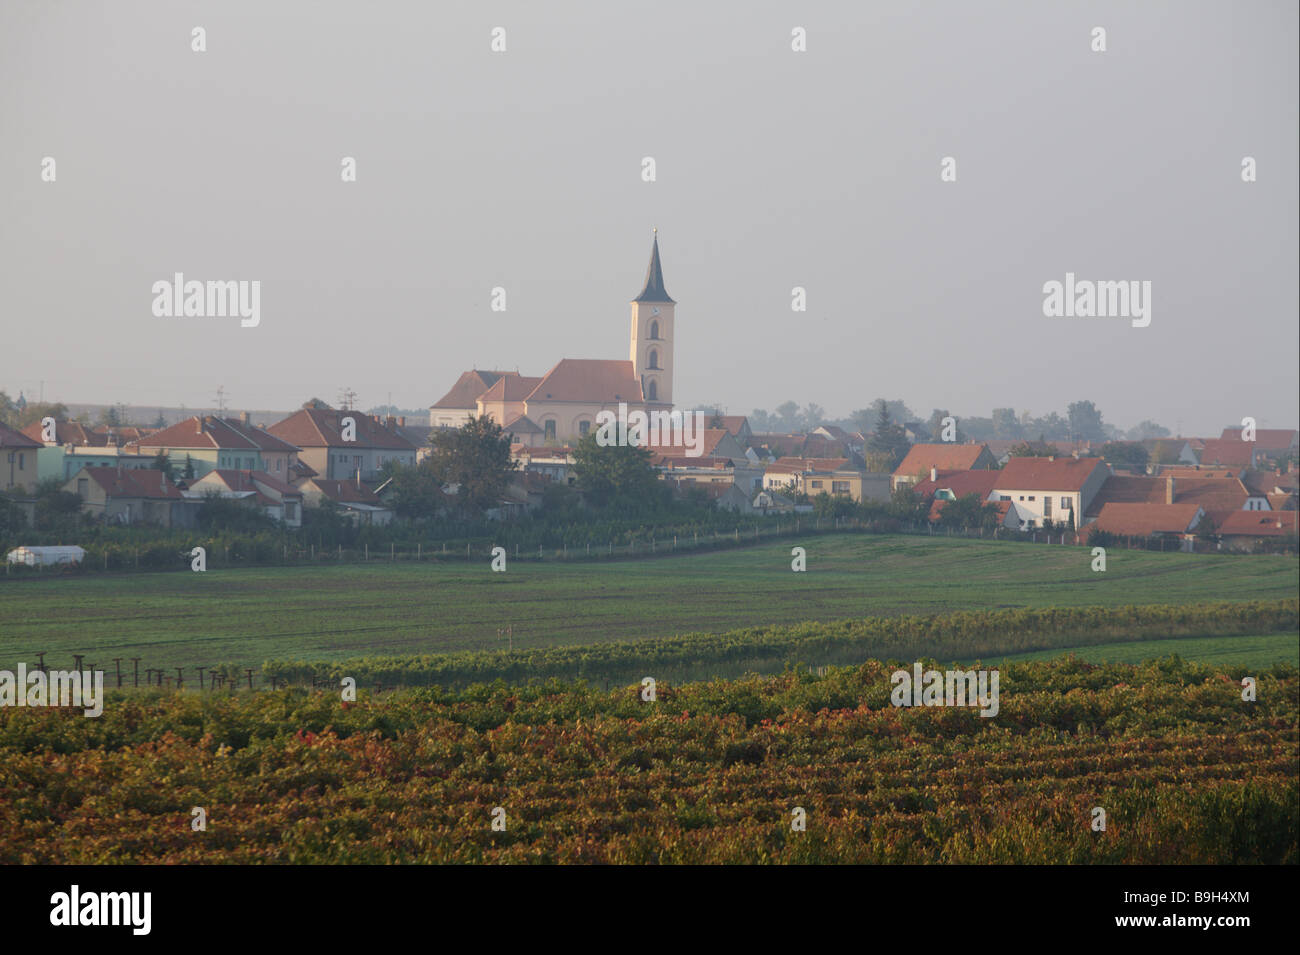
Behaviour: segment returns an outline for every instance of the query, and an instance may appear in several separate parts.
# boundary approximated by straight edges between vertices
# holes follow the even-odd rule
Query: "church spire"
[[[646,302],[675,304],[664,288],[664,283],[657,240],[657,230],[656,228],[651,257],[647,272],[644,288],[633,302]]]

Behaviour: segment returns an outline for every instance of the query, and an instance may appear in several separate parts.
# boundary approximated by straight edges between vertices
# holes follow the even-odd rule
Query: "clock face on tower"
[[[660,311],[658,307],[652,307],[651,311],[651,315],[654,316],[658,315]]]

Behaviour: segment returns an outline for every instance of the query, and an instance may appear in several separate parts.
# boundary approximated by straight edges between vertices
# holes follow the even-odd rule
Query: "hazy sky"
[[[1296,2],[898,2],[744,3],[46,2],[7,0],[0,7],[0,388],[71,402],[206,406],[223,384],[234,408],[288,408],[351,385],[361,405],[429,406],[469,367],[516,369],[539,376],[562,357],[628,358],[629,304],[643,280],[653,226],[658,226],[667,288],[677,304],[675,397],[679,405],[718,401],[734,412],[814,400],[839,417],[881,395],[973,415],[1006,405],[1040,414],[1088,397],[1121,427],[1149,417],[1188,433],[1210,433],[1249,414],[1266,426],[1294,426],[1300,418],[1297,6]],[[261,322],[153,316],[151,285],[180,271],[189,279],[261,281]],[[1043,317],[1043,284],[1070,271],[1082,279],[1152,281],[1152,320]],[[341,157],[357,158],[357,182],[340,182]],[[791,312],[791,287],[807,288],[808,312]],[[957,182],[940,182],[942,157],[956,157]],[[1242,157],[1257,159],[1258,182],[1241,182]],[[508,311],[489,310],[492,287],[507,289]],[[1090,51],[1093,27],[1106,27],[1107,52]],[[192,27],[206,28],[207,53],[191,51]],[[807,29],[807,52],[791,51],[792,28]],[[56,158],[57,182],[40,181],[45,156]],[[507,52],[490,52],[495,26],[505,27]],[[641,181],[644,156],[656,158],[657,182]]]

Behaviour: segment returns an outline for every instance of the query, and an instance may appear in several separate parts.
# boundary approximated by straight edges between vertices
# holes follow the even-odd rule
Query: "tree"
[[[1005,440],[1015,439],[1022,437],[1023,431],[1021,424],[1012,408],[995,408],[992,412],[992,425],[995,438]]]
[[[819,427],[824,421],[826,414],[825,409],[815,403],[808,403],[804,408],[802,412],[802,423],[805,429],[810,430]]]
[[[903,427],[895,423],[891,417],[888,403],[883,399],[878,399],[876,405],[877,418],[874,431],[867,443],[867,451],[888,455],[890,463],[888,470],[892,471],[901,461],[910,446]]]
[[[1070,437],[1075,440],[1103,441],[1107,437],[1102,419],[1102,414],[1091,401],[1081,400],[1070,404],[1067,409]]]
[[[51,417],[57,420],[66,420],[68,416],[68,410],[65,404],[59,403],[52,403],[37,402],[28,404],[26,408],[17,414],[15,427],[22,428],[34,422],[39,421],[46,417]]]
[[[1055,445],[1046,444],[1041,435],[1037,442],[1020,442],[1009,449],[1008,454],[1012,457],[1052,457],[1059,456],[1060,452]]]
[[[116,405],[110,405],[100,411],[96,424],[111,427],[119,427],[123,424],[122,417]]]
[[[793,401],[787,401],[776,407],[777,424],[783,431],[790,432],[796,430],[798,423],[799,406]]]
[[[876,412],[870,408],[864,408],[853,411],[850,416],[850,420],[853,428],[864,436],[870,433],[877,417]]]
[[[151,469],[161,471],[169,482],[175,482],[175,473],[174,466],[170,460],[165,450],[160,449],[157,453],[150,466]]]
[[[415,465],[404,465],[396,461],[388,461],[380,472],[389,479],[394,511],[398,516],[411,519],[428,519],[436,517],[445,505],[446,497],[441,488],[441,483],[431,467],[427,466],[429,457]]]
[[[950,412],[946,409],[934,409],[926,425],[933,442],[939,443],[943,442],[944,419],[950,416]],[[955,434],[952,441],[956,443],[967,443],[967,434],[958,426],[955,430]]]
[[[1170,430],[1149,419],[1144,420],[1128,430],[1126,437],[1130,440],[1140,441],[1153,438],[1161,438],[1170,436]]]
[[[195,467],[191,455],[187,452],[185,460],[185,464],[182,473],[182,478],[187,481],[195,479]]]
[[[1146,448],[1138,442],[1107,442],[1100,450],[1101,457],[1113,465],[1134,471],[1144,471],[1148,463],[1149,456]]]
[[[753,432],[757,433],[761,433],[769,431],[771,427],[771,417],[767,411],[763,409],[753,409],[749,416],[750,425]]]
[[[593,432],[581,438],[575,448],[573,456],[578,488],[582,491],[589,502],[597,507],[614,506],[631,509],[657,498],[660,483],[650,462],[652,455],[649,449],[630,445],[599,445]]]
[[[435,430],[431,434],[431,452],[424,462],[441,487],[457,485],[453,500],[457,508],[466,516],[478,516],[488,509],[498,505],[517,465],[510,455],[511,437],[489,416],[472,416],[458,429]]]

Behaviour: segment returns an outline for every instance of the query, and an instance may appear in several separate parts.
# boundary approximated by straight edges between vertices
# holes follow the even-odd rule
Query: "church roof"
[[[656,237],[653,243],[651,259],[647,271],[645,283],[643,290],[633,301],[638,302],[646,302],[676,304],[665,291],[659,251]]]
[[[525,376],[514,373],[508,373],[499,378],[491,387],[478,396],[478,400],[486,402],[491,401],[518,401],[526,399],[542,380],[542,378]]]
[[[528,396],[528,402],[561,401],[575,401],[605,403],[627,402],[640,404],[643,400],[641,386],[634,372],[633,363],[627,360],[564,359],[553,367]]]
[[[475,409],[476,399],[491,387],[499,378],[514,373],[501,371],[490,371],[474,369],[463,373],[449,392],[431,407],[436,408],[465,409]]]

